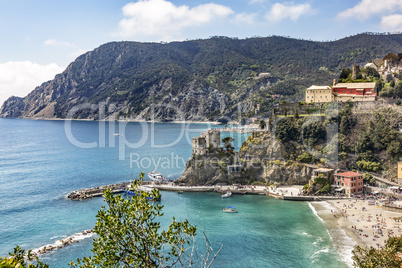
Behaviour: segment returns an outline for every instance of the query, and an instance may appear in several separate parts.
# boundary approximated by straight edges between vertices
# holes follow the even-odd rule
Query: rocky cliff
[[[245,184],[254,182],[271,183],[277,183],[291,185],[303,185],[307,183],[311,177],[313,168],[314,170],[315,166],[291,161],[286,161],[287,156],[287,152],[284,145],[279,141],[269,132],[261,132],[259,133],[253,133],[243,144],[239,152],[230,154],[219,154],[200,156],[195,156],[187,162],[185,170],[179,179],[178,182],[190,185],[201,184],[213,184],[222,183],[226,184],[239,183]],[[241,172],[232,172],[230,168],[234,166],[241,166]]]

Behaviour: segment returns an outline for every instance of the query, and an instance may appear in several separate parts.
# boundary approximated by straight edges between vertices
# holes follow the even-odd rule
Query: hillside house
[[[205,155],[207,152],[206,140],[205,137],[193,137],[192,140],[192,150],[193,154],[200,155]]]
[[[350,197],[353,194],[359,194],[363,193],[363,174],[358,173],[350,171],[349,172],[339,173],[334,175],[333,184],[337,186],[339,190],[338,191]]]
[[[376,82],[371,82],[369,83],[340,83],[333,85],[332,89],[335,95],[335,101],[342,102],[353,101],[375,101],[377,96],[376,87]]]
[[[311,87],[307,88],[305,102],[308,103],[324,103],[331,102],[335,100],[335,96],[331,87],[327,86],[320,86],[312,85]]]
[[[323,168],[313,169],[313,175],[312,173],[311,179],[314,180],[320,175],[323,175],[325,179],[326,178],[331,179],[334,171],[334,169]]]
[[[398,184],[401,185],[402,183],[402,161],[401,161],[399,162],[398,163],[398,168],[397,166],[398,172],[397,171],[398,176]]]
[[[227,170],[230,176],[238,177],[241,176],[242,166],[242,165],[235,164],[233,165],[229,165],[227,166]]]

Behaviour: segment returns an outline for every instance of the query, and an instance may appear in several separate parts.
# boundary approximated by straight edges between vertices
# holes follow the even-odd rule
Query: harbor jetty
[[[223,194],[230,190],[234,194],[242,194],[265,195],[279,199],[293,201],[320,201],[338,199],[338,197],[330,196],[308,196],[302,195],[302,186],[275,187],[247,185],[244,186],[240,185],[227,185],[223,186],[219,185],[200,185],[194,186],[178,185],[172,182],[166,183],[156,183],[149,181],[142,181],[140,185],[147,185],[162,191],[191,192],[215,192]],[[122,182],[124,183],[112,184],[75,191],[67,195],[67,198],[71,200],[82,200],[102,196],[104,191],[109,188],[111,189],[112,193],[122,193],[125,188],[131,184],[131,182]]]

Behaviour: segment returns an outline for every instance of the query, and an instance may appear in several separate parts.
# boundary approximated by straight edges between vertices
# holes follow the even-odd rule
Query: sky
[[[212,36],[223,36],[245,38],[258,36],[262,37],[278,35],[317,41],[331,41],[364,32],[391,32],[402,31],[402,0],[296,0],[292,1],[270,0],[150,0],[129,1],[117,0],[71,0],[65,1],[43,0],[0,0],[0,105],[11,95],[23,97],[45,81],[52,80],[56,74],[60,73],[81,54],[94,49],[105,43],[115,41],[166,42],[208,38]]]

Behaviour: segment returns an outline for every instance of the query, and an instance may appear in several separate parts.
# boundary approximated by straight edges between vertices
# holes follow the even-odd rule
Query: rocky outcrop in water
[[[225,155],[213,154],[203,156],[195,155],[187,162],[185,170],[178,181],[190,185],[219,184],[217,183],[228,184],[236,183],[247,184],[252,182],[275,183],[290,185],[304,185],[310,180],[313,170],[316,166],[290,161],[286,161],[288,153],[284,145],[269,132],[253,132],[251,136],[244,142],[239,152],[237,153]],[[241,166],[241,172],[231,172],[230,166]]]

